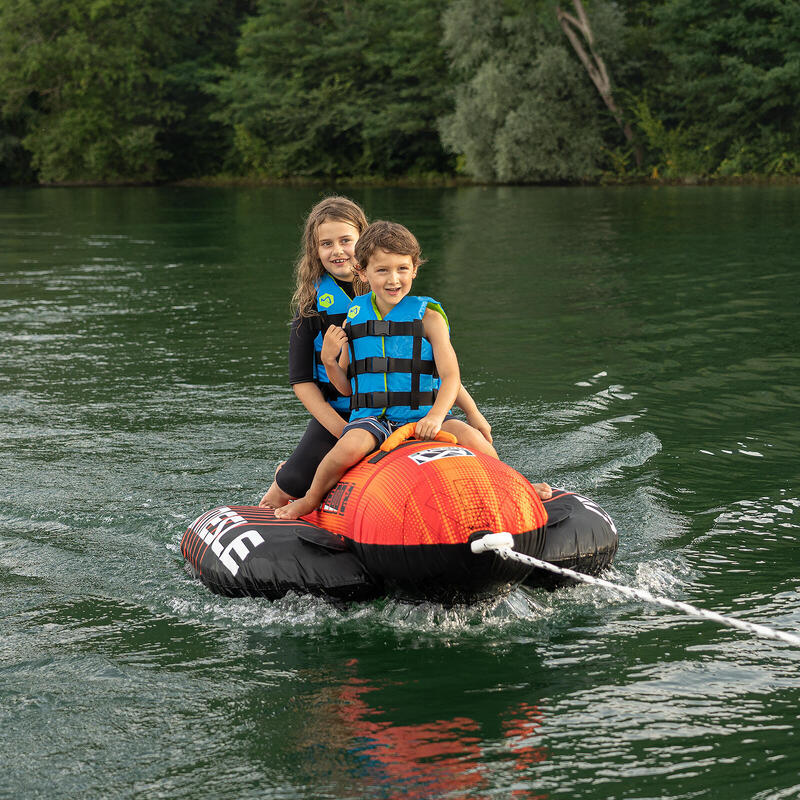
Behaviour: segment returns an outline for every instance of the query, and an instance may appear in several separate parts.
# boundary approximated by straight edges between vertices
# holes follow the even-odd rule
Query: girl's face
[[[359,236],[358,229],[349,223],[338,220],[327,220],[317,227],[318,253],[319,258],[325,270],[334,277],[341,281],[352,282],[354,274],[353,270],[355,265],[354,248]]]

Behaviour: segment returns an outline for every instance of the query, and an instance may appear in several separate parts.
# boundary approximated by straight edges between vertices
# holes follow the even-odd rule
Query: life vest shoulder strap
[[[331,325],[336,326],[342,326],[346,320],[346,314],[334,314],[322,311],[308,318],[308,323],[315,336],[318,334],[324,334]],[[320,350],[315,348],[315,357],[316,363],[321,364],[321,354]]]

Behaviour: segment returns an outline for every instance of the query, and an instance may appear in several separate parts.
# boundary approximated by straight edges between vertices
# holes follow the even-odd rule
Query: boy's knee
[[[353,429],[344,434],[337,445],[337,448],[343,457],[351,462],[359,460],[375,449],[377,442],[374,436],[363,430],[359,429]]]
[[[479,452],[496,458],[498,457],[496,451],[492,445],[477,432],[469,435],[468,441],[464,442],[465,446]]]
[[[495,457],[498,456],[493,446],[483,437],[481,433],[466,423],[459,420],[451,420],[446,423],[442,427],[455,435],[459,443],[470,449]]]

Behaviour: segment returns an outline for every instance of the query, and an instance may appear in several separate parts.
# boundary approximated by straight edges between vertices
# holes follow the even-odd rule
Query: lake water
[[[317,599],[288,597],[278,602],[217,597],[186,575],[177,545],[188,522],[218,504],[256,502],[304,429],[307,417],[287,385],[286,354],[291,271],[304,215],[321,194],[316,189],[0,189],[0,797],[5,798],[491,798],[745,798],[775,800],[800,797],[800,650],[582,586],[550,593],[518,590],[502,600],[466,610],[379,602],[339,610]],[[800,264],[800,190],[796,187],[690,188],[497,188],[352,190],[372,218],[397,219],[416,231],[427,257],[415,290],[441,299],[449,314],[463,379],[492,424],[500,456],[531,478],[579,491],[601,503],[617,522],[621,545],[609,579],[787,631],[800,632],[798,533],[800,526]]]

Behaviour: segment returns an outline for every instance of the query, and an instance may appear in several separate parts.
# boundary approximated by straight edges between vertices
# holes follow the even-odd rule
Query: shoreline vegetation
[[[286,186],[309,187],[327,185],[359,187],[448,188],[513,185],[545,188],[550,187],[655,186],[772,185],[800,185],[800,175],[749,175],[718,177],[705,177],[691,176],[667,179],[638,177],[622,178],[615,176],[589,181],[557,183],[553,182],[529,183],[487,183],[464,177],[443,175],[418,177],[411,176],[388,179],[380,176],[368,176],[334,179],[284,178],[286,179],[239,176],[214,176],[185,179],[170,185],[194,187],[223,187]]]
[[[350,0],[120,0],[12,0],[0,6],[0,185],[243,185],[463,186],[468,185],[691,185],[799,182],[800,156],[800,4],[795,0],[772,0],[726,5],[713,0]]]
[[[83,181],[52,183],[31,183],[15,184],[6,188],[135,188],[158,187],[211,188],[246,188],[269,187],[309,188],[320,187],[381,188],[449,188],[515,186],[527,186],[533,188],[624,187],[655,187],[680,186],[689,187],[724,186],[800,186],[800,175],[748,175],[716,177],[685,176],[679,178],[641,177],[626,177],[610,176],[591,181],[524,183],[488,183],[461,176],[434,175],[426,176],[399,176],[388,178],[381,176],[358,176],[334,178],[312,178],[299,176],[279,178],[235,175],[201,176],[172,181],[152,181],[148,182],[122,181],[111,182]]]

